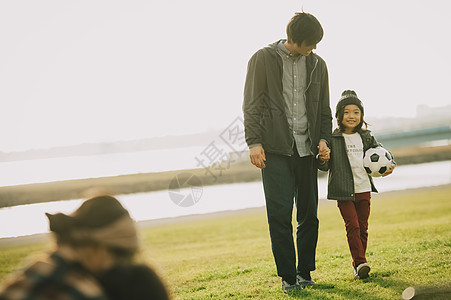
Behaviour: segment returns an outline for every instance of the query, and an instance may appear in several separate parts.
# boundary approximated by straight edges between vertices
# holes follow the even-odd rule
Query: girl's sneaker
[[[370,267],[368,264],[369,263],[362,263],[358,265],[359,266],[353,268],[354,272],[355,279],[364,279],[369,277]]]

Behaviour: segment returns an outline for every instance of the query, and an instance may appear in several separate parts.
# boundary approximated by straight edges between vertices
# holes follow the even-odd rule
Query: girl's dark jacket
[[[347,154],[345,141],[342,133],[339,129],[335,129],[330,140],[330,160],[324,164],[318,163],[320,171],[329,171],[328,182],[328,194],[326,198],[336,200],[355,200],[354,183],[353,175]],[[363,145],[363,154],[369,149],[381,146],[369,130],[361,130],[358,131],[362,139]],[[373,182],[372,177],[368,175],[371,185],[372,192],[377,192]]]
[[[289,126],[286,114],[282,83],[283,69],[283,61],[277,51],[277,44],[281,41],[278,41],[261,49],[254,54],[249,61],[244,91],[244,100],[243,105],[245,136],[248,146],[257,145],[262,145],[265,152],[291,156],[293,152],[294,138]],[[329,100],[328,72],[324,60],[312,52],[306,59],[307,77],[307,87],[305,93],[307,117],[308,121],[308,132],[312,146],[312,153],[316,155],[319,139],[329,140],[332,129],[332,119]]]

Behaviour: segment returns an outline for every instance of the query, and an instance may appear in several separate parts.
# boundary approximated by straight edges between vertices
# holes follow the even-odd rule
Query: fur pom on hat
[[[359,98],[357,96],[356,92],[352,90],[344,90],[342,94],[340,99],[336,107],[336,117],[338,117],[340,111],[344,109],[346,105],[350,105],[353,104],[358,106],[361,112],[362,117],[364,114],[364,109],[363,104]]]

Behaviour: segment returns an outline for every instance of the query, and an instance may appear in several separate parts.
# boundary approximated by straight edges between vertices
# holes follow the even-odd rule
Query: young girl
[[[363,156],[367,149],[381,146],[366,128],[368,124],[363,120],[364,112],[363,105],[354,91],[345,90],[336,107],[336,115],[338,126],[334,131],[330,140],[330,161],[325,161],[327,157],[319,156],[319,169],[325,171],[329,170],[328,183],[328,199],[336,200],[345,224],[347,235],[347,239],[353,262],[354,275],[356,279],[367,278],[370,268],[365,257],[368,234],[368,220],[370,212],[370,204],[371,192],[377,192],[371,177],[366,172],[363,166]],[[395,165],[394,163],[382,176],[386,176],[392,173]],[[365,129],[361,128],[365,123]]]

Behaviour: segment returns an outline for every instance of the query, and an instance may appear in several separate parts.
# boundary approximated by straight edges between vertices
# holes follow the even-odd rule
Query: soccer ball
[[[366,172],[370,175],[374,177],[380,177],[394,162],[393,158],[390,152],[385,149],[381,147],[377,147],[375,148],[371,148],[366,151],[364,157],[363,161]]]

